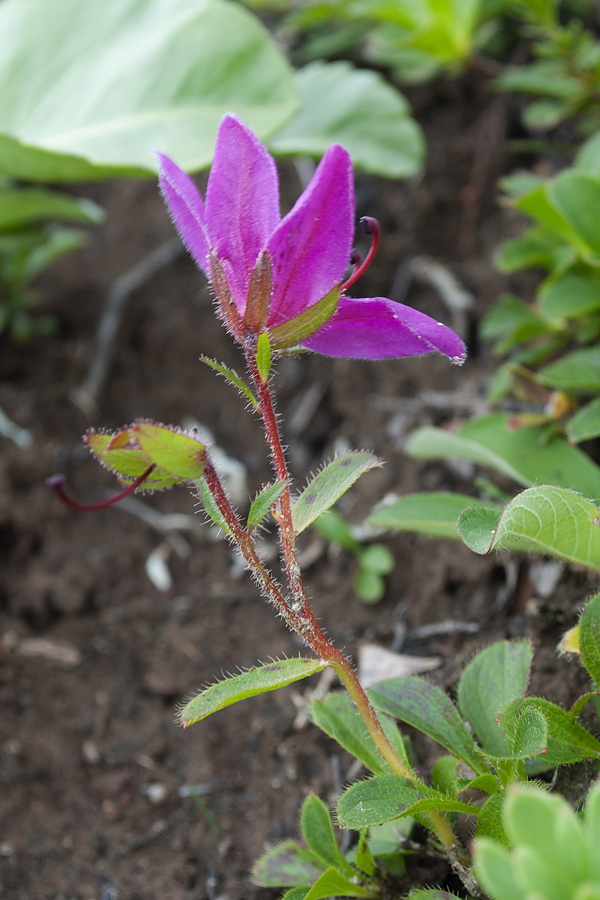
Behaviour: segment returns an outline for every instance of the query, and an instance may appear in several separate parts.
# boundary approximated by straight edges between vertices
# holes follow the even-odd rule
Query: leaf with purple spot
[[[305,490],[301,493],[293,507],[292,515],[295,534],[299,534],[337,501],[357,480],[364,473],[381,465],[377,457],[367,451],[361,451],[348,454],[335,459],[321,470],[309,483]]]

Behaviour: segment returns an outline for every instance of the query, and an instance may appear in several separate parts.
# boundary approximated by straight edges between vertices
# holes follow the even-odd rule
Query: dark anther
[[[353,248],[350,254],[350,265],[356,266],[360,266],[361,262],[362,262],[362,258],[359,252],[354,248]]]
[[[131,484],[112,497],[105,500],[93,503],[80,503],[69,496],[66,492],[64,486],[66,479],[65,475],[59,474],[54,475],[46,479],[47,486],[51,488],[62,502],[69,507],[78,511],[88,511],[104,509],[120,501],[137,489],[149,476],[156,466],[153,464],[139,477]]]
[[[369,217],[364,217],[360,219],[360,224],[365,234],[372,235],[372,243],[364,262],[360,263],[360,256],[357,254],[359,262],[354,262],[353,256],[357,252],[353,250],[351,256],[351,261],[356,267],[346,282],[342,284],[341,289],[342,294],[364,273],[371,263],[375,255],[379,240],[379,223],[375,218]]]

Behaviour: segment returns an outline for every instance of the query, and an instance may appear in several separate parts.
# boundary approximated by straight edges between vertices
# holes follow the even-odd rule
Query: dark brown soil
[[[236,350],[215,319],[204,280],[187,257],[181,257],[133,295],[120,333],[115,361],[96,413],[86,419],[68,397],[84,376],[105,292],[113,280],[173,234],[154,183],[117,182],[80,188],[107,208],[107,223],[90,234],[89,247],[52,268],[41,282],[39,312],[59,317],[58,335],[15,348],[4,337],[0,345],[0,408],[36,438],[26,450],[0,436],[0,895],[8,900],[180,900],[274,898],[279,892],[255,889],[249,878],[250,863],[270,844],[296,835],[300,802],[309,790],[334,803],[337,763],[344,778],[352,761],[312,724],[295,731],[296,698],[311,686],[308,682],[237,705],[184,732],[174,724],[174,707],[183,697],[227,671],[301,649],[244,575],[232,577],[232,553],[225,542],[214,542],[199,516],[196,531],[182,533],[190,554],[182,558],[166,543],[173,588],[158,592],[145,573],[145,560],[166,538],[119,507],[82,515],[61,506],[44,484],[45,477],[64,470],[71,492],[83,499],[96,499],[115,482],[83,451],[79,436],[90,426],[116,428],[141,416],[177,424],[189,416],[211,428],[219,445],[246,465],[250,495],[269,477],[261,429],[229,387],[196,360],[201,352],[242,369]],[[443,657],[433,679],[452,691],[462,666],[478,648],[502,637],[527,636],[537,646],[533,688],[554,701],[569,705],[587,686],[578,663],[556,657],[555,646],[594,584],[582,573],[566,573],[552,598],[541,604],[531,600],[523,576],[516,591],[506,591],[506,559],[476,557],[459,544],[401,534],[386,541],[398,560],[382,603],[365,607],[352,592],[353,562],[345,556],[322,556],[306,573],[316,610],[329,635],[354,657],[362,640],[391,648],[401,610],[409,633],[404,652]],[[528,294],[531,279],[509,282],[494,270],[491,255],[501,240],[519,229],[518,218],[495,205],[495,179],[516,165],[503,140],[486,141],[488,94],[467,79],[417,91],[412,98],[429,140],[429,163],[425,176],[404,184],[359,177],[359,213],[380,217],[384,234],[378,260],[360,285],[365,294],[389,294],[399,264],[417,252],[447,264],[477,299],[472,325],[507,286]],[[370,364],[307,356],[281,365],[278,380],[283,421],[313,384],[322,398],[299,434],[288,435],[293,472],[300,482],[334,450],[336,439],[377,452],[388,464],[358,482],[341,507],[356,522],[386,493],[445,488],[472,491],[472,479],[444,465],[420,463],[402,456],[395,398],[416,398],[423,389],[483,391],[493,367],[487,349],[476,344],[472,327],[470,361],[460,370],[438,357]],[[417,642],[409,636],[415,627],[450,619],[478,623],[478,634],[452,633]],[[181,488],[144,501],[156,510],[192,514],[196,502]],[[434,292],[417,284],[411,287],[407,302],[448,322],[449,314]],[[445,865],[425,858],[411,864],[414,881],[445,884]],[[465,415],[464,409],[420,410],[405,425],[448,422]],[[426,775],[440,749],[416,737],[416,763]],[[284,202],[289,206],[300,190],[294,168],[283,165]],[[44,638],[67,653],[61,662],[38,655],[31,639]],[[473,147],[489,147],[483,182],[473,176]],[[180,790],[187,785],[201,786],[205,814]]]

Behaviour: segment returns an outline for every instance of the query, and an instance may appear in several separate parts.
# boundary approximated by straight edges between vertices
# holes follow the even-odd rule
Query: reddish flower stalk
[[[73,509],[79,511],[94,511],[104,509],[117,503],[135,491],[149,476],[156,467],[153,463],[146,471],[133,482],[121,491],[113,496],[102,501],[87,503],[83,503],[76,500],[68,495],[64,487],[66,477],[61,474],[56,474],[46,479],[47,486],[51,488],[63,503]]]

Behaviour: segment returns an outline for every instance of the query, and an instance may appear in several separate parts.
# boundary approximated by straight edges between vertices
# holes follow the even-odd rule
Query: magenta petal
[[[465,356],[465,348],[463,342],[451,329],[415,309],[384,298],[360,299],[342,297],[335,314],[319,331],[303,342],[302,346],[326,356],[360,358],[373,360],[424,354],[437,350],[449,357],[452,362],[463,363]]]
[[[230,287],[237,306],[242,312],[245,307],[250,277],[260,251],[280,221],[278,177],[274,160],[249,128],[232,114],[227,114],[222,121],[218,131],[213,161],[206,194],[206,212],[211,245],[226,268]]]
[[[210,265],[207,257],[210,249],[206,227],[206,216],[202,198],[193,180],[176,165],[171,159],[160,152],[155,153],[159,166],[159,180],[160,188],[173,220],[183,242],[201,269],[210,279]]]
[[[348,263],[354,235],[354,194],[352,165],[348,153],[340,146],[332,145],[323,157],[311,182],[291,211],[282,221],[266,245],[273,264],[273,297],[268,325],[272,327],[282,324],[319,300],[341,281]]]

